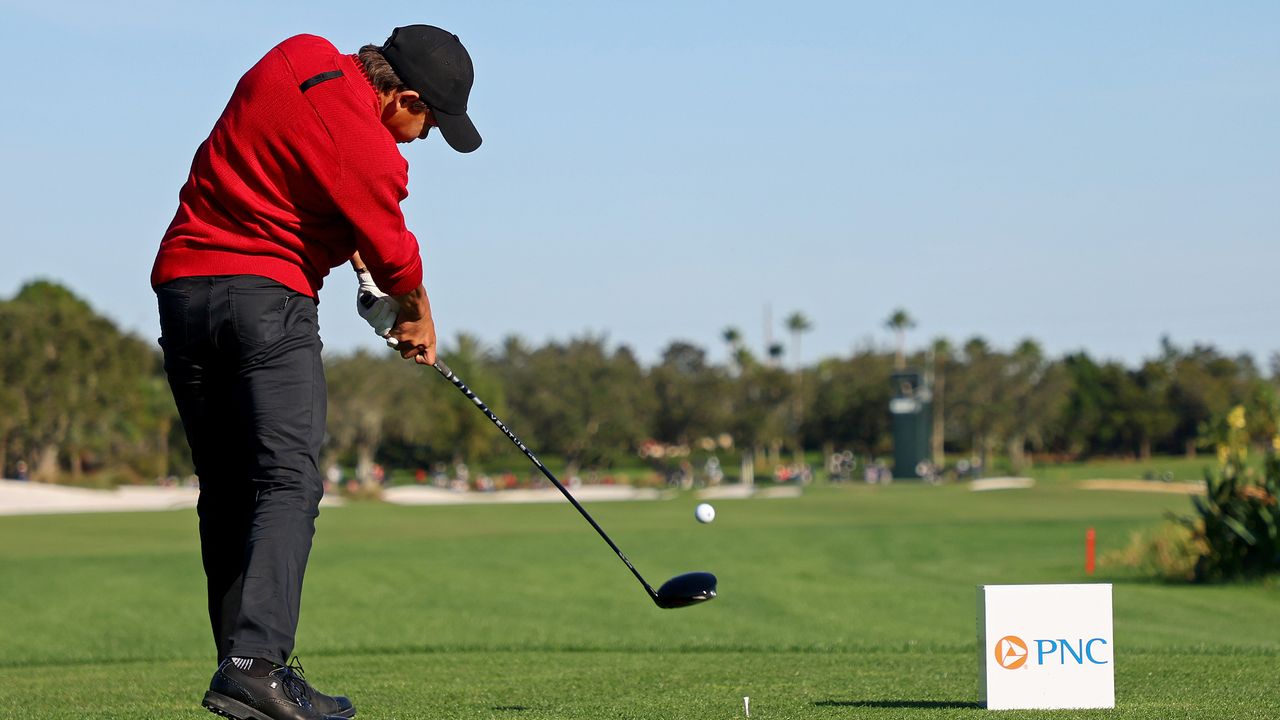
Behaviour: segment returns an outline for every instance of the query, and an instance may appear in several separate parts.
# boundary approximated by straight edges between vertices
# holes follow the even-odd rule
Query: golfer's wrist
[[[419,285],[416,289],[403,295],[394,296],[401,309],[400,321],[418,321],[431,317],[431,310],[428,297],[423,286]]]

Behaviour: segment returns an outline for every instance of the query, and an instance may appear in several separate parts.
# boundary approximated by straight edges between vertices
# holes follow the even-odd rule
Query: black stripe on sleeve
[[[308,79],[300,84],[299,88],[301,92],[305,92],[314,86],[329,80],[335,79],[343,76],[343,72],[339,70],[335,70],[318,74]]]

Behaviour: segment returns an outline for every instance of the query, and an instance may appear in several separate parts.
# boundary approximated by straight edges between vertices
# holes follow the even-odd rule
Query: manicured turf
[[[660,502],[594,504],[591,511],[654,585],[680,572],[709,569],[720,577],[721,598],[706,606],[674,611],[656,610],[620,562],[567,504],[402,508],[370,503],[324,510],[308,575],[298,652],[317,687],[353,696],[364,718],[742,718],[742,696],[751,696],[751,718],[985,717],[976,705],[975,586],[982,583],[1081,582],[1084,529],[1097,527],[1100,552],[1126,545],[1131,531],[1155,524],[1166,510],[1186,511],[1185,496],[1085,491],[1062,479],[1024,490],[971,493],[963,486],[818,487],[798,499],[718,501],[716,523],[701,526],[692,518],[693,495]],[[212,669],[193,512],[0,518],[0,718],[205,718],[197,705]],[[1273,718],[1280,703],[1280,583],[1208,587],[1168,586],[1105,569],[1094,579],[1115,581],[1116,711],[1002,712],[1000,717]]]

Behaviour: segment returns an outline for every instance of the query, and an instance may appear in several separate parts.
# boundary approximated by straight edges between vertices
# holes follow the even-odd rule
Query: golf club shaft
[[[652,599],[657,600],[657,593],[645,580],[621,550],[582,506],[533,453],[441,359],[437,359],[433,367],[457,388],[482,411],[491,422],[498,427],[555,486],[590,524],[624,563],[645,589]]]

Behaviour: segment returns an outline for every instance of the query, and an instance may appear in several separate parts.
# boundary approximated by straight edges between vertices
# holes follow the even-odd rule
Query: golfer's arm
[[[392,296],[401,307],[400,321],[416,321],[432,317],[429,299],[424,286],[420,284],[417,288],[407,294]]]
[[[430,303],[424,286],[420,284],[417,288],[408,293],[391,297],[401,306],[401,320],[416,321],[431,317]],[[358,273],[369,272],[358,251],[352,255],[350,262],[351,267]]]

